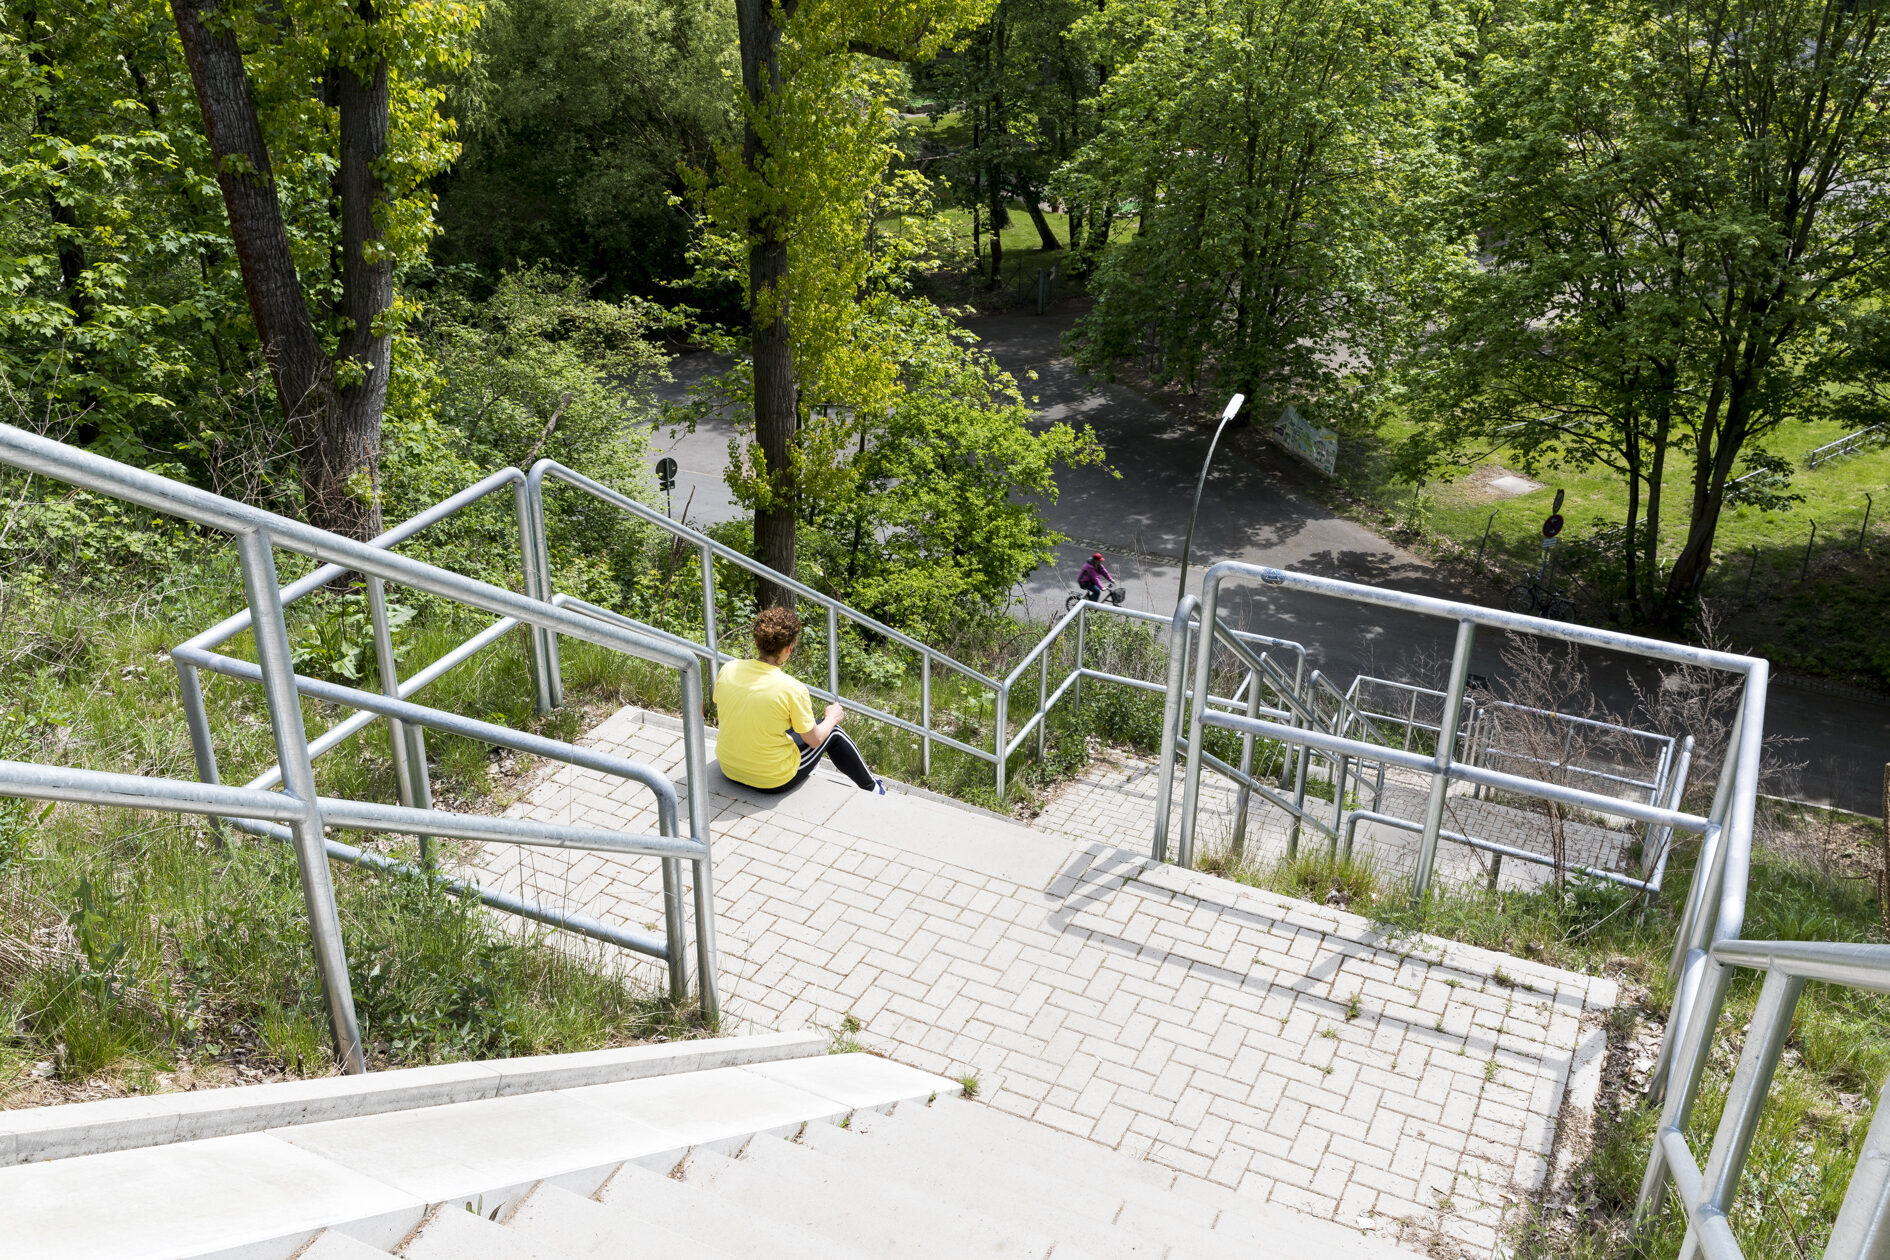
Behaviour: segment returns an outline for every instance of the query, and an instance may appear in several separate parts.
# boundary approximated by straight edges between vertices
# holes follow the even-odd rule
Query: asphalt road
[[[1181,420],[1128,387],[1078,373],[1060,346],[1073,317],[1066,311],[1043,316],[995,316],[970,323],[992,354],[1023,383],[1040,423],[1063,421],[1091,426],[1106,452],[1106,466],[1064,470],[1056,501],[1042,504],[1049,523],[1072,540],[1058,548],[1057,564],[1030,575],[1020,593],[1023,612],[1041,618],[1060,611],[1087,554],[1100,549],[1128,591],[1128,605],[1166,614],[1174,609],[1189,504],[1221,401],[1204,399],[1199,419]],[[1198,592],[1201,572],[1215,560],[1234,559],[1453,599],[1477,599],[1439,577],[1423,560],[1321,504],[1303,489],[1312,475],[1285,454],[1256,443],[1224,441],[1207,484],[1194,537],[1188,587]],[[1238,625],[1306,644],[1310,664],[1344,683],[1363,673],[1440,687],[1455,628],[1448,622],[1325,598],[1243,586],[1229,590],[1224,604]],[[1780,743],[1774,759],[1800,768],[1767,772],[1766,791],[1879,815],[1883,768],[1890,759],[1890,704],[1814,693],[1775,683],[1768,697],[1767,731]],[[681,467],[674,511],[699,525],[740,515],[721,478],[733,425],[718,416],[683,434],[663,428],[653,435],[654,454],[673,454]],[[1590,652],[1584,658],[1598,696],[1616,714],[1633,710],[1633,677],[1645,688],[1657,682],[1643,663],[1614,653]],[[704,353],[673,360],[676,382],[660,392],[673,400],[719,363]],[[1500,640],[1486,635],[1478,644],[1472,671],[1494,680],[1503,677]]]

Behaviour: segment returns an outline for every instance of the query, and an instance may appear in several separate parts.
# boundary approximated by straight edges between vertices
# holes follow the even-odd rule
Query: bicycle
[[[1506,606],[1511,612],[1539,615],[1558,621],[1574,621],[1577,611],[1575,602],[1558,589],[1548,585],[1535,576],[1509,587],[1506,598]]]
[[[1126,600],[1126,592],[1122,586],[1115,582],[1108,582],[1103,591],[1099,602],[1120,606]],[[1090,597],[1086,590],[1080,589],[1067,597],[1065,604],[1065,612],[1075,609],[1077,605]]]

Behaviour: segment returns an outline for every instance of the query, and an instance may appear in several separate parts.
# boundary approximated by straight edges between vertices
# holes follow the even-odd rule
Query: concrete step
[[[537,1245],[534,1240],[499,1225],[475,1212],[449,1205],[439,1209],[413,1237],[404,1242],[394,1254],[405,1260],[557,1260],[557,1253]]]
[[[856,1117],[850,1127],[810,1126],[800,1143],[865,1177],[923,1190],[929,1187],[958,1201],[973,1203],[994,1216],[1027,1221],[1057,1237],[1059,1250],[1074,1243],[1095,1255],[1126,1260],[1158,1260],[1172,1251],[1209,1260],[1245,1258],[1247,1253],[1233,1241],[1211,1234],[1213,1211],[1178,1203],[1179,1211],[1145,1213],[1130,1226],[1120,1222],[1127,1199],[1121,1183],[1135,1174],[1131,1161],[1107,1180],[1067,1174],[1065,1162],[1024,1159],[1014,1149],[1008,1158],[994,1159],[982,1154],[967,1156],[958,1143],[931,1125],[937,1113],[977,1105],[942,1100],[929,1108],[908,1104],[892,1117]],[[1151,1184],[1132,1188],[1151,1202],[1169,1193]]]
[[[857,1170],[793,1142],[758,1137],[736,1160],[713,1154],[693,1158],[682,1172],[686,1182],[704,1189],[720,1202],[740,1202],[751,1210],[810,1231],[871,1256],[898,1256],[912,1260],[955,1260],[974,1255],[1042,1259],[1059,1241],[1032,1221],[998,1217],[955,1195],[950,1185],[939,1182],[921,1190],[878,1177],[862,1177]]]
[[[387,1260],[388,1251],[374,1247],[332,1229],[323,1232],[309,1245],[295,1255],[294,1260]]]
[[[628,1164],[597,1194],[598,1203],[636,1230],[649,1223],[686,1237],[707,1242],[732,1256],[767,1256],[785,1260],[865,1260],[867,1253],[789,1221],[765,1215],[744,1201],[710,1192],[701,1185]]]
[[[646,1215],[622,1212],[546,1183],[539,1183],[503,1224],[506,1229],[530,1240],[533,1246],[547,1255],[576,1260],[633,1254],[643,1260],[727,1260],[736,1253],[727,1249],[719,1221],[722,1211],[697,1211],[691,1231],[674,1231]],[[632,1169],[650,1178],[657,1175]]]
[[[1380,1238],[1278,1205],[1259,1203],[1232,1190],[1004,1113],[981,1103],[942,1098],[929,1108],[900,1107],[892,1116],[862,1125],[863,1136],[891,1147],[925,1144],[944,1176],[976,1177],[981,1169],[1025,1168],[1059,1184],[1067,1202],[1125,1227],[1154,1232],[1172,1228],[1198,1229],[1269,1254],[1313,1254],[1325,1260],[1378,1260],[1415,1254]]]

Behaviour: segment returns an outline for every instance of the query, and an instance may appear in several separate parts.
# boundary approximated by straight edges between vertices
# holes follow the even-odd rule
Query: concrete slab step
[[[751,1210],[810,1231],[871,1256],[898,1256],[912,1260],[958,1260],[973,1255],[1042,1260],[1059,1241],[1030,1222],[997,1217],[953,1196],[949,1185],[937,1184],[925,1191],[874,1178],[862,1178],[856,1170],[792,1142],[761,1138],[750,1144],[738,1160],[715,1155],[693,1158],[683,1172],[685,1181],[710,1191],[721,1202],[740,1202]]]
[[[304,1249],[296,1253],[293,1260],[387,1260],[389,1251],[372,1246],[332,1229],[323,1232]]]
[[[791,1222],[762,1214],[742,1200],[712,1193],[699,1184],[633,1165],[625,1165],[597,1194],[597,1203],[631,1224],[633,1231],[649,1224],[707,1243],[734,1257],[768,1256],[773,1260],[865,1260],[869,1254]]]
[[[1270,1255],[1313,1254],[1325,1260],[1378,1260],[1416,1255],[1386,1240],[1276,1204],[1257,1203],[1229,1189],[1001,1112],[984,1104],[960,1099],[941,1099],[927,1109],[898,1108],[892,1116],[862,1125],[864,1137],[883,1139],[889,1146],[926,1143],[942,1169],[962,1170],[969,1177],[979,1168],[1021,1168],[1039,1171],[1066,1185],[1070,1203],[1083,1202],[1100,1215],[1116,1204],[1112,1218],[1124,1227],[1158,1233],[1174,1225],[1202,1229]]]
[[[421,1228],[394,1253],[403,1260],[557,1260],[557,1253],[474,1212],[450,1205],[441,1207]]]
[[[868,1053],[848,1053],[757,1065],[747,1069],[756,1075],[835,1102],[854,1110],[883,1111],[903,1102],[921,1102],[962,1092],[959,1083]]]
[[[274,1133],[281,1141],[431,1204],[450,1202],[485,1214],[510,1207],[541,1179],[581,1195],[590,1195],[626,1160],[667,1169],[691,1149],[721,1146],[733,1151],[757,1133],[793,1134],[804,1123],[839,1119],[853,1108],[741,1068],[723,1068],[510,1098],[500,1098],[302,1126]],[[844,1067],[828,1071],[836,1080],[845,1078]],[[927,1086],[909,1082],[909,1092]]]
[[[717,1211],[698,1211],[693,1236],[672,1230],[651,1219],[620,1212],[547,1183],[539,1183],[501,1224],[508,1230],[528,1240],[539,1251],[568,1260],[635,1255],[641,1260],[731,1260],[732,1254],[721,1243]]]
[[[941,1102],[931,1109],[909,1104],[896,1113],[906,1122],[896,1125],[890,1117],[856,1114],[850,1126],[809,1128],[800,1143],[852,1170],[859,1176],[977,1204],[981,1210],[1002,1219],[1025,1220],[1057,1237],[1059,1249],[1075,1243],[1098,1256],[1134,1260],[1157,1260],[1172,1253],[1208,1260],[1245,1260],[1248,1252],[1234,1241],[1211,1234],[1213,1212],[1177,1202],[1178,1211],[1141,1213],[1133,1224],[1122,1224],[1128,1168],[1105,1180],[1065,1175],[1062,1162],[1013,1157],[996,1160],[982,1153],[967,1156],[954,1139],[927,1125],[933,1112],[949,1105]],[[1152,1203],[1167,1192],[1149,1184],[1135,1187]]]
[[[77,1257],[110,1257],[114,1260],[158,1260],[236,1251],[259,1257],[288,1257],[327,1228],[350,1223],[349,1233],[392,1247],[422,1218],[426,1204],[414,1196],[264,1134],[244,1134],[0,1168],[0,1204],[5,1204],[0,1249],[9,1260],[73,1260]]]

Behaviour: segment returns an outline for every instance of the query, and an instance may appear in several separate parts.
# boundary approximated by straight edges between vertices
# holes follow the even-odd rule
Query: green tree
[[[992,15],[957,48],[915,71],[916,87],[935,101],[943,122],[935,133],[948,140],[940,167],[958,202],[972,209],[975,241],[980,221],[992,224],[991,279],[995,285],[1003,267],[1000,229],[1007,218],[1007,201],[1017,198],[1031,217],[1044,250],[1063,248],[1045,217],[1042,203],[1054,173],[1094,134],[1094,96],[1105,72],[1078,26],[1094,7],[1075,0],[1000,0]],[[1070,246],[1078,255],[1105,242],[1112,209],[1106,197],[1097,207],[1070,206]]]
[[[804,422],[816,406],[879,414],[899,382],[896,362],[860,335],[874,224],[895,199],[886,186],[896,157],[894,103],[905,90],[903,62],[924,60],[986,15],[989,0],[910,0],[894,5],[860,5],[844,0],[736,0],[744,104],[742,146],[719,151],[716,182],[704,199],[712,234],[707,256],[741,280],[746,310],[747,396],[753,409],[755,438],[744,474],[753,506],[756,558],[783,574],[795,573]],[[791,591],[765,582],[759,595],[764,604],[790,604]]]
[[[1098,304],[1078,326],[1080,363],[1105,368],[1125,357],[1143,355],[1156,378],[1247,393],[1261,412],[1291,400],[1331,418],[1344,407],[1343,382],[1378,361],[1413,288],[1447,264],[1443,241],[1427,232],[1417,212],[1447,167],[1435,144],[1437,115],[1454,100],[1451,72],[1463,24],[1454,6],[1412,0],[1128,0],[1110,5],[1088,23],[1114,70],[1099,95],[1101,128],[1058,183],[1071,198],[1094,205],[1122,191],[1140,203],[1141,229],[1125,246],[1104,256],[1090,285]]]
[[[406,314],[395,300],[396,265],[421,260],[432,225],[429,181],[457,155],[435,82],[461,65],[476,12],[468,5],[420,0],[357,0],[351,6],[293,2],[215,5],[211,0],[172,0],[172,12],[201,113],[252,318],[298,460],[305,514],[311,523],[362,538],[380,531],[379,447],[396,330]]]
[[[741,116],[726,82],[737,66],[733,8],[704,0],[506,0],[488,5],[477,37],[476,60],[455,109],[463,123],[465,153],[440,184],[441,235],[434,251],[443,262],[472,262],[489,274],[532,262],[579,271],[607,294],[649,294],[688,275],[689,218],[675,199],[684,191],[679,168],[708,166],[715,146],[735,137]]]
[[[1742,465],[1783,486],[1764,439],[1785,423],[1863,406],[1869,395],[1834,387],[1876,371],[1877,356],[1844,350],[1884,283],[1890,258],[1889,122],[1881,106],[1890,78],[1882,0],[1551,0],[1525,8],[1484,63],[1467,133],[1470,178],[1458,223],[1482,229],[1483,271],[1457,295],[1443,334],[1432,347],[1443,441],[1496,434],[1545,460],[1601,461],[1624,472],[1630,486],[1631,586],[1640,615],[1674,626],[1684,620],[1707,574],[1720,515]],[[1663,493],[1678,474],[1688,529],[1664,585],[1656,580]]]

